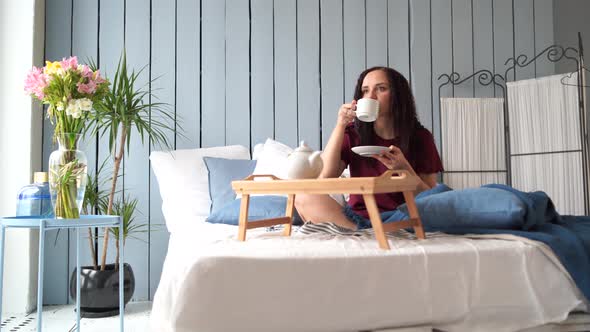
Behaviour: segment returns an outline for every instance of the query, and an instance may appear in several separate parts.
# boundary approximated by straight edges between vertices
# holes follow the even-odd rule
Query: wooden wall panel
[[[151,87],[154,94],[152,101],[158,101],[165,104],[165,110],[175,115],[178,108],[176,104],[176,88],[177,74],[183,70],[176,72],[177,64],[177,56],[170,56],[172,50],[177,51],[176,19],[176,8],[175,3],[167,0],[152,0],[152,12],[159,14],[152,16],[150,50],[151,57],[150,76],[156,78]],[[147,281],[148,285],[148,294],[137,294],[136,299],[151,300],[154,293],[159,283],[163,262],[167,251],[169,234],[162,229],[165,222],[161,207],[162,205],[158,184],[153,171],[150,166],[149,171],[149,210],[147,215],[143,216],[139,215],[136,221],[147,224],[143,230],[153,230],[150,232],[141,234],[147,237],[147,246],[146,255],[148,259]],[[160,112],[152,111],[151,119],[168,124],[172,130],[164,133],[174,149],[175,136],[174,126],[169,120],[161,116]],[[150,153],[155,150],[162,150],[162,146],[149,144]],[[136,238],[128,238],[127,243],[138,243]]]
[[[388,20],[388,66],[392,67],[402,74],[408,79],[410,78],[410,43],[409,39],[410,33],[410,28],[409,24],[410,20],[409,4],[409,0],[390,0],[387,2]]]
[[[202,0],[202,38],[201,57],[202,65],[201,70],[202,74],[201,89],[201,111],[202,119],[201,132],[202,136],[201,147],[222,146],[226,144],[226,92],[225,88],[226,70],[225,55],[226,51],[225,36],[225,23],[226,11],[225,0]]]
[[[226,0],[226,18],[225,23],[226,37],[226,51],[225,55],[226,69],[225,95],[226,113],[226,145],[240,144],[249,147],[250,143],[250,84],[249,79],[250,68],[249,41],[250,37],[249,26],[249,4],[248,0]]]
[[[524,52],[530,57],[553,42],[553,0],[223,0],[175,1],[155,0],[99,1],[47,0],[46,19],[46,59],[58,60],[73,53],[83,60],[88,56],[95,57],[103,73],[111,79],[125,44],[130,66],[137,70],[146,65],[138,83],[147,83],[150,78],[160,77],[150,88],[164,102],[168,103],[179,123],[175,133],[169,133],[175,148],[194,148],[236,144],[252,147],[270,137],[293,147],[303,138],[315,149],[325,146],[335,123],[339,106],[351,100],[358,75],[369,66],[390,65],[411,81],[421,122],[432,131],[439,145],[438,75],[454,70],[465,76],[478,69],[492,69],[504,75],[506,59]],[[133,131],[130,155],[124,167],[117,189],[140,199],[138,219],[143,223],[161,229],[142,235],[144,242],[131,240],[127,246],[126,260],[132,264],[139,279],[134,300],[151,299],[158,283],[168,240],[161,211],[161,199],[149,162],[149,152],[160,148],[140,143],[137,133]],[[45,256],[48,262],[45,280],[46,303],[59,304],[67,302],[67,280],[73,264],[75,238],[61,231],[55,246],[48,247]],[[109,157],[108,137],[99,137],[97,141],[89,138],[83,148],[89,157],[92,169]],[[468,84],[454,90],[454,96],[500,96],[500,89],[474,87]],[[516,78],[543,76],[554,72],[554,65],[538,60],[536,65],[516,74]],[[45,121],[43,140],[43,162],[46,170],[49,153],[55,149],[51,143],[52,125]],[[453,96],[453,88],[444,87],[442,96]],[[88,246],[82,242],[82,258],[88,256]],[[109,262],[114,258],[114,246],[111,240]],[[54,231],[46,239],[50,244],[56,240]],[[510,71],[507,79],[514,80],[515,73]],[[107,161],[105,168],[109,169],[113,162]]]
[[[387,66],[388,60],[388,45],[387,41],[388,27],[389,22],[388,19],[387,0],[366,0],[366,50],[366,67],[369,68],[375,66]]]
[[[415,97],[418,117],[421,123],[428,129],[432,129],[432,121],[431,98],[432,94],[431,61],[431,46],[430,42],[431,38],[430,27],[430,2],[426,0],[411,1],[411,83],[410,81]]]
[[[89,1],[77,1],[73,2],[72,51],[72,55],[77,55],[79,63],[89,64],[91,60],[97,63],[98,59],[97,44],[98,46],[98,3]],[[88,162],[88,174],[94,174],[96,170],[97,160],[97,137],[89,135],[80,142],[79,149],[85,152]],[[92,265],[92,256],[90,250],[88,232],[86,229],[80,229],[80,260],[82,265]],[[70,274],[76,267],[76,230],[69,230],[69,268]],[[69,303],[76,303],[70,298],[68,298]]]
[[[320,44],[321,57],[320,61],[321,95],[321,116],[322,148],[326,146],[332,131],[336,123],[339,107],[345,102],[344,73],[343,44],[343,8],[342,1],[338,0],[321,0],[320,5],[321,9],[320,14],[321,21],[320,32],[321,37]]]
[[[48,304],[67,304],[68,298],[69,262],[67,258],[69,249],[69,232],[55,230],[46,232],[45,239],[46,247],[44,255],[45,263],[44,280],[44,301]],[[55,61],[71,55],[71,40],[72,4],[71,0],[47,0],[45,5],[46,15],[46,36],[45,59],[49,61]],[[48,162],[51,152],[58,148],[53,143],[53,126],[46,117],[43,124],[43,150],[42,159],[44,172],[48,170]]]
[[[321,149],[320,134],[321,108],[320,97],[320,67],[319,58],[320,54],[319,33],[319,0],[297,0],[297,7],[297,103],[298,107],[297,111],[298,129],[298,141],[304,140],[314,150]]]
[[[153,64],[150,63],[153,59],[150,47],[153,23],[149,21],[153,11],[143,0],[127,0],[125,14],[125,42],[128,64],[137,71],[146,66],[140,74],[136,83],[140,86],[149,84],[150,79],[157,76],[152,74]],[[141,141],[138,131],[135,128],[131,130],[129,151],[124,163],[123,174],[123,190],[121,194],[129,198],[138,200],[136,211],[136,223],[149,225],[149,196],[150,192],[149,179],[149,143]],[[148,241],[147,233],[140,233],[135,235],[139,240],[127,240],[125,247],[125,262],[131,265],[134,271],[136,282],[134,298],[142,301],[149,297],[149,287],[148,280],[149,276]],[[109,264],[114,261],[115,249],[115,243],[111,235],[109,252],[112,256],[108,259]]]
[[[274,8],[273,0],[251,0],[251,23],[252,27],[251,44],[251,113],[251,131],[252,145],[263,143],[266,139],[275,137],[275,121],[274,108],[275,104],[274,65]]]
[[[176,116],[183,130],[177,130],[176,141],[176,147],[182,149],[200,147],[201,143],[201,78],[200,74],[201,68],[201,62],[200,51],[201,47],[200,32],[200,2],[192,0],[178,0],[176,12],[176,81],[175,85],[176,89]]]
[[[274,80],[275,102],[274,106],[275,132],[275,138],[280,141],[290,146],[295,147],[298,141],[297,98],[297,41],[296,10],[296,0],[274,1]]]
[[[348,0],[343,0],[343,13],[344,49],[344,78],[345,90],[344,94],[346,102],[350,102],[353,99],[355,86],[360,73],[366,68],[366,56],[365,49],[366,45],[365,36],[365,8],[364,1]]]

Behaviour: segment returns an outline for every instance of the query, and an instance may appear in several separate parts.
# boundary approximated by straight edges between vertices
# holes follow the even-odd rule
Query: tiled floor
[[[64,332],[75,331],[76,317],[73,304],[66,306],[46,306],[43,310],[43,318],[42,331],[47,332]],[[126,332],[145,332],[149,331],[149,316],[151,309],[151,302],[132,302],[126,305],[124,328]],[[1,332],[23,332],[36,331],[37,322],[36,311],[30,314],[14,315],[7,314],[2,317]],[[80,331],[87,332],[119,331],[119,315],[111,317],[97,319],[81,318],[81,327]]]

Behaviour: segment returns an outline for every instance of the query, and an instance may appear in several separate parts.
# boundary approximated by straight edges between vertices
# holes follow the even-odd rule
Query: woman
[[[443,170],[441,162],[431,133],[421,125],[417,118],[414,99],[407,80],[398,72],[388,67],[374,67],[364,71],[358,79],[353,101],[340,107],[336,125],[322,154],[324,165],[320,178],[339,177],[346,167],[350,166],[351,177],[379,176],[388,169],[402,169],[421,178],[416,193],[432,188],[436,185],[436,174]],[[314,222],[332,222],[340,226],[352,229],[370,228],[371,225],[362,195],[351,195],[347,205],[343,208],[328,195],[297,195],[295,203],[298,212],[303,220]],[[355,118],[356,101],[361,98],[372,98],[379,102],[379,117],[373,122],[362,122]],[[402,193],[375,194],[377,205],[384,221],[404,200]],[[375,145],[389,147],[388,151],[369,157],[360,156],[351,151],[352,146]]]

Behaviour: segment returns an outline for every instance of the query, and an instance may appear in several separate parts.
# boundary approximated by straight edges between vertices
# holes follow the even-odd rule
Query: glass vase
[[[71,219],[75,219],[79,218],[85,192],[87,179],[87,157],[83,151],[78,150],[78,145],[81,135],[74,133],[61,133],[56,135],[58,143],[58,150],[52,152],[49,159],[49,186],[54,213],[56,218]]]

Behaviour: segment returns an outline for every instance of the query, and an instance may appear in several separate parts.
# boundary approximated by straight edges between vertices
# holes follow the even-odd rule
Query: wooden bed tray
[[[410,175],[407,171],[399,170],[389,170],[377,177],[331,178],[292,180],[283,180],[271,175],[251,175],[243,180],[232,181],[232,187],[235,192],[242,195],[240,211],[238,240],[245,241],[247,229],[272,226],[281,224],[285,224],[284,235],[290,236],[291,232],[295,198],[295,194],[329,194],[333,193],[350,194],[362,194],[377,241],[381,249],[390,249],[385,233],[405,228],[413,227],[416,235],[419,239],[425,239],[425,235],[414,198],[414,193],[419,182],[419,177]],[[288,194],[285,217],[276,218],[253,221],[247,221],[250,194]],[[374,193],[402,192],[408,207],[410,219],[383,224],[375,201]],[[268,178],[268,180],[254,180],[257,178]]]

